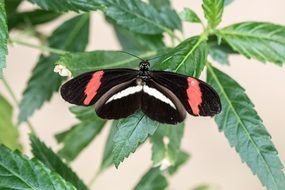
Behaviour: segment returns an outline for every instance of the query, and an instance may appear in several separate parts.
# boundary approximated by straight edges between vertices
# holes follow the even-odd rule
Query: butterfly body
[[[107,119],[117,119],[124,118],[140,110],[152,119],[162,123],[175,124],[181,122],[185,119],[187,112],[195,116],[212,116],[220,112],[221,108],[220,99],[214,89],[204,82],[195,78],[170,72],[160,71],[149,71],[150,65],[148,61],[140,61],[139,70],[129,69],[118,69],[102,70],[85,73],[74,78],[63,85],[61,89],[61,96],[67,101],[73,104],[86,106],[95,105],[95,111],[99,117]]]

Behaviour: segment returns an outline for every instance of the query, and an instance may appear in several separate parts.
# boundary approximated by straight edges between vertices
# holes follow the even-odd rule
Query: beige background
[[[203,183],[212,184],[216,189],[231,190],[257,190],[264,189],[258,180],[245,165],[241,163],[240,158],[230,146],[223,134],[219,132],[213,120],[209,118],[198,118],[188,117],[182,147],[192,154],[192,158],[170,181],[170,189],[185,190]],[[219,67],[238,81],[246,89],[249,96],[256,106],[258,112],[271,135],[274,143],[279,152],[281,160],[285,163],[285,129],[284,125],[285,91],[284,85],[285,81],[284,69],[271,63],[263,64],[253,60],[249,60],[241,56],[230,56],[231,67]],[[134,186],[141,176],[151,164],[150,144],[147,143],[138,150],[122,163],[118,170],[111,168],[98,178],[92,189],[114,190],[113,189],[127,190]],[[237,0],[225,9],[222,26],[237,22],[249,20],[268,21],[285,25],[285,0]],[[49,145],[55,149],[59,148],[53,137],[54,134],[66,129],[77,121],[68,111],[68,105],[56,94],[50,103],[46,103],[42,109],[34,114],[31,120],[41,138]],[[8,67],[4,73],[19,99],[33,67],[38,58],[39,51],[25,47],[17,45],[9,48]],[[72,165],[75,171],[87,182],[91,179],[100,163],[105,140],[110,127],[106,127],[101,135],[87,148],[83,152]],[[118,43],[111,28],[105,24],[101,13],[93,13],[92,28],[89,50],[100,49],[119,49]],[[174,0],[173,5],[179,12],[185,7],[191,7],[202,17],[201,1],[195,0]],[[29,155],[30,147],[27,139],[28,127],[24,124],[19,127],[22,133],[21,139],[25,146],[25,152]],[[197,25],[184,24],[184,31],[185,36],[199,33],[202,29]],[[61,22],[56,22],[40,28],[47,33]],[[0,90],[7,95],[1,83]],[[20,36],[14,32],[13,36]]]

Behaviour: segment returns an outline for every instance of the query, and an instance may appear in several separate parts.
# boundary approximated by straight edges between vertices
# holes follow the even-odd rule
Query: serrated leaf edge
[[[240,118],[237,112],[231,102],[228,96],[224,90],[224,89],[219,80],[216,76],[214,71],[213,70],[211,65],[210,64],[206,64],[206,66],[209,71],[212,75],[215,81],[216,81],[226,100],[233,111],[233,112],[237,118],[239,122],[242,127],[242,128],[246,133],[250,141],[254,146],[258,154],[262,159],[263,162],[265,163],[267,171],[271,174],[270,175],[274,182],[277,188],[277,186],[278,186],[270,168],[268,165],[268,164],[264,158],[264,157],[260,152],[255,142],[251,137],[250,134],[246,128],[244,124]]]

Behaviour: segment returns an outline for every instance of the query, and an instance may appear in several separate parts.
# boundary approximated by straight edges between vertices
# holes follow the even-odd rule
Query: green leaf
[[[55,48],[73,52],[77,52],[84,51],[88,43],[89,37],[89,33],[90,15],[88,14],[84,14],[71,18],[72,19],[66,21],[62,24],[56,29],[48,40],[49,44],[49,46]]]
[[[173,30],[177,29],[178,30],[182,31],[182,23],[180,18],[176,11],[168,7],[162,7],[160,11],[160,15],[162,19],[165,24],[166,25]],[[172,38],[173,36],[173,35],[169,33]]]
[[[162,161],[167,160],[172,165],[176,164],[177,157],[180,151],[180,145],[184,130],[184,123],[180,123],[180,124],[174,126],[172,125],[162,125],[162,123],[151,138],[152,145],[152,156],[153,166],[155,167],[159,166],[164,162]]]
[[[206,19],[208,20],[208,23],[209,27],[213,29],[217,27],[221,21],[223,13],[224,5],[224,0],[203,0],[203,5],[202,5]]]
[[[128,30],[120,26],[112,19],[106,17],[107,22],[111,24],[113,27],[117,38],[123,50],[136,53],[136,51],[146,51],[159,49],[163,49],[165,46],[163,40],[163,35],[159,34],[155,35],[150,35],[135,33]]]
[[[51,170],[58,173],[59,174],[67,181],[74,185],[78,190],[88,190],[87,186],[78,177],[63,161],[49,148],[35,136],[34,135],[30,135],[30,139],[32,148],[33,155],[39,160],[43,163]]]
[[[20,3],[21,5],[22,0],[6,0],[5,2],[5,6],[6,12],[8,16],[16,12],[18,7],[19,7]]]
[[[123,49],[124,50],[130,52],[135,50],[138,51],[147,51],[161,49],[165,47],[163,41],[163,37],[161,34],[155,35],[149,35],[134,33],[127,30],[119,26],[114,26],[115,32],[118,39]]]
[[[124,158],[128,157],[131,152],[135,152],[138,146],[142,143],[147,139],[149,135],[153,135],[159,125],[159,123],[154,121],[150,119],[142,113],[138,112],[124,119],[119,120],[117,127],[118,127],[118,130],[114,136],[113,140],[115,145],[114,144],[113,155],[113,161],[116,167],[118,167],[120,163],[124,160]]]
[[[21,149],[21,146],[19,142],[19,133],[17,129],[14,125],[12,119],[13,113],[13,109],[9,102],[1,95],[0,96],[0,144],[3,144],[11,149]]]
[[[177,18],[174,17],[174,13],[172,12],[166,14],[166,12],[159,12],[154,8],[150,5],[138,0],[129,1],[129,0],[110,0],[106,3],[107,7],[106,15],[111,18],[119,25],[126,28],[131,31],[143,34],[160,34],[166,32],[173,36],[172,30],[176,29],[180,29],[177,22]]]
[[[5,4],[4,0],[0,0],[0,79],[2,78],[3,72],[3,68],[7,67],[6,66],[6,56],[8,53],[7,47],[8,35],[8,30],[6,18]]]
[[[171,175],[174,175],[181,166],[187,162],[190,157],[190,156],[187,152],[181,151],[177,154],[177,159],[174,165],[169,167],[168,169],[168,173]]]
[[[6,4],[5,7],[7,12],[15,12],[19,6],[21,4],[22,0],[8,0],[10,1],[6,1],[5,4]]]
[[[56,12],[39,10],[32,10],[34,11],[30,11],[15,13],[11,14],[8,18],[8,26],[9,30],[13,29],[14,28],[20,28],[24,26],[33,26],[46,23],[51,21],[59,17],[62,14]]]
[[[103,69],[133,67],[137,67],[140,61],[136,58],[118,51],[93,51],[95,52],[74,53],[66,54],[62,56],[56,64],[59,64],[65,66],[70,70],[74,77],[75,75],[81,74],[85,72]],[[154,56],[158,52],[154,51],[150,51],[142,53],[137,53],[137,56],[139,56],[142,58],[146,58]]]
[[[40,162],[34,159],[30,160],[25,156],[17,152],[13,152],[4,146],[0,145],[0,188],[4,190],[13,189],[22,189],[45,190],[75,190],[77,189],[63,179],[57,174],[51,171]]]
[[[103,156],[100,167],[100,171],[98,172],[101,172],[108,168],[109,167],[113,164],[113,156],[112,152],[114,147],[114,140],[113,142],[114,137],[118,130],[117,126],[118,122],[117,121],[113,121],[112,126],[111,126],[109,134],[106,142],[105,145]]]
[[[134,189],[135,190],[165,190],[168,185],[166,177],[161,173],[163,172],[158,169],[160,168],[151,168],[141,179],[138,183]]]
[[[71,0],[73,1],[67,0],[59,0],[61,1],[55,0],[28,0],[32,3],[36,4],[40,7],[45,10],[49,10],[58,12],[75,11],[77,12],[82,11],[91,11],[103,8],[103,6],[100,2],[100,0]]]
[[[149,0],[149,4],[151,5],[158,10],[162,10],[161,9],[166,7],[169,8],[171,7],[171,3],[170,0]]]
[[[216,46],[216,48],[211,49],[209,46],[209,54],[213,59],[214,60],[224,65],[229,65],[229,55],[224,51],[223,50],[220,46]]]
[[[201,36],[202,37],[192,37],[184,41],[172,50],[170,52],[167,56],[165,56],[159,61],[155,64],[154,69],[159,70],[168,70],[191,76],[198,77],[199,77],[206,63],[208,50],[207,45],[205,38]]]
[[[66,160],[70,161],[74,160],[85,147],[90,144],[95,137],[100,133],[103,128],[105,124],[105,120],[100,119],[96,114],[95,111],[94,107],[88,107],[74,106],[76,107],[71,107],[70,110],[81,122],[77,124],[67,131],[60,134],[56,135],[56,138],[59,143],[63,143],[63,148],[59,151],[59,155],[66,159]]]
[[[234,0],[224,0],[224,5],[226,6],[232,3],[233,3]]]
[[[207,43],[208,44],[209,54],[213,59],[221,64],[225,65],[229,65],[229,55],[232,54],[237,54],[237,52],[232,49],[227,43],[222,41],[222,42],[219,43],[217,37],[215,36],[209,36]]]
[[[175,29],[182,30],[182,23],[180,18],[176,11],[171,8],[171,4],[170,0],[149,0],[149,4],[152,6],[157,10],[158,10],[162,19],[162,21],[172,29]],[[171,36],[173,37],[172,34]]]
[[[244,163],[245,161],[255,175],[256,173],[262,184],[266,186],[270,190],[276,190],[285,189],[285,177],[283,171],[282,172],[283,167],[276,150],[271,140],[271,138],[263,124],[261,119],[257,114],[252,103],[245,93],[243,88],[235,81],[227,75],[212,66],[208,65],[208,77],[207,81],[216,89],[221,99],[223,109],[221,113],[215,118],[220,130],[224,132],[231,146],[233,146],[239,154]]]
[[[63,80],[58,74],[54,73],[54,63],[59,59],[58,55],[52,54],[49,57],[41,56],[39,61],[33,70],[32,75],[24,92],[23,97],[20,103],[20,113],[18,117],[18,120],[20,123],[27,120],[37,109],[41,108],[44,103],[45,102],[50,100],[54,92],[58,90]],[[83,51],[88,43],[89,27],[89,15],[81,15],[73,18],[67,21],[57,28],[49,38],[48,43],[50,47],[60,49],[71,51]]]
[[[210,186],[206,185],[200,185],[196,187],[192,190],[211,190],[212,188]]]
[[[176,11],[171,8],[171,4],[170,0],[149,0],[149,4],[159,11],[162,18],[164,18],[164,20],[167,24],[168,21],[169,23],[170,24],[168,25],[173,27],[173,29],[177,29],[182,30],[182,24],[179,16]],[[169,22],[170,20],[172,22]]]
[[[234,50],[245,56],[249,58],[253,58],[263,62],[272,62],[277,64],[281,64],[285,63],[285,27],[283,26],[273,24],[269,23],[255,22],[244,22],[229,26],[223,29],[218,31],[217,35],[221,38],[225,40]]]
[[[23,98],[20,103],[20,112],[18,116],[18,122],[21,123],[27,120],[37,109],[41,108],[45,101],[49,101],[54,93],[58,90],[61,84],[62,80],[53,70],[53,64],[59,57],[55,55],[51,55],[53,56],[47,57],[41,56],[37,64],[33,70],[32,75],[25,90],[23,94]]]
[[[180,14],[180,18],[185,21],[195,23],[201,23],[201,19],[198,16],[192,9],[188,8],[184,8],[184,9]]]
[[[230,49],[227,48],[227,46],[223,46],[222,44],[219,45],[218,43],[214,42],[208,42],[209,52],[209,54],[213,59],[214,60],[224,65],[229,65],[229,54],[232,53]]]

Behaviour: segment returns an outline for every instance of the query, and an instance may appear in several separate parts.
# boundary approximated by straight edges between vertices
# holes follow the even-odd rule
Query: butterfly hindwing
[[[210,86],[206,83],[198,79],[170,72],[158,71],[153,71],[149,74],[153,80],[159,84],[167,88],[174,93],[184,106],[187,112],[195,116],[213,116],[221,111],[221,105],[219,97],[215,90]]]
[[[145,83],[143,87],[143,91],[141,107],[142,111],[149,117],[154,120],[161,122],[159,123],[164,123],[175,124],[181,122],[185,119],[186,115],[186,113],[185,109],[178,98],[175,95],[175,94],[168,89],[161,85],[150,79]]]
[[[124,118],[132,114],[140,108],[142,92],[142,88],[136,84],[136,79],[133,79],[133,80],[122,83],[117,85],[112,88],[98,99],[98,100],[95,104],[95,108],[96,112],[101,118],[110,119],[117,119]]]

